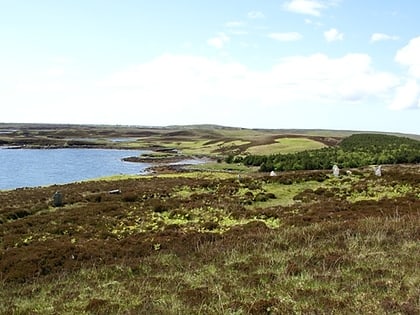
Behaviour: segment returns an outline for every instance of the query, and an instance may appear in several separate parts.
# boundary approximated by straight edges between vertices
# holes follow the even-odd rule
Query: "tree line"
[[[377,134],[354,134],[342,140],[338,146],[287,154],[257,155],[231,155],[226,158],[226,162],[231,163],[242,163],[248,166],[259,166],[262,172],[272,171],[330,169],[333,165],[337,165],[341,168],[355,168],[369,165],[390,164],[420,163],[420,141],[408,138],[389,135]]]

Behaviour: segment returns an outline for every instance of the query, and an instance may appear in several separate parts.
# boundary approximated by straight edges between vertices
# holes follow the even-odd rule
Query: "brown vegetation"
[[[418,266],[420,247],[420,172],[418,166],[403,167],[386,166],[382,177],[373,176],[371,170],[354,170],[351,174],[335,178],[323,171],[281,173],[274,177],[259,175],[243,177],[202,174],[188,174],[169,177],[162,176],[114,181],[97,181],[39,188],[31,188],[0,192],[0,280],[3,284],[0,294],[0,314],[57,314],[61,313],[112,314],[289,314],[374,313],[419,314],[420,278]],[[64,206],[52,207],[52,196],[58,189],[63,195]],[[293,201],[287,205],[283,203],[285,198]],[[121,194],[109,194],[118,188]]]

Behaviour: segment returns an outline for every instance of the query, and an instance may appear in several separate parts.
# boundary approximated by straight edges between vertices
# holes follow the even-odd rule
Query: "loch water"
[[[6,190],[25,187],[32,187],[56,184],[62,184],[101,177],[122,174],[145,174],[150,164],[142,163],[125,162],[121,158],[133,156],[139,156],[147,151],[131,150],[101,149],[20,149],[0,148],[0,190]]]

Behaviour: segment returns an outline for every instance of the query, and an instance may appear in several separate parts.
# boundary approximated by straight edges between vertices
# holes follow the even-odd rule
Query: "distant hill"
[[[279,129],[271,128],[253,128],[235,127],[225,126],[213,124],[199,124],[195,125],[194,124],[190,125],[170,125],[163,128],[177,129],[218,130],[248,130],[263,133],[290,134],[303,135],[318,136],[322,136],[329,137],[327,136],[340,137],[348,137],[354,134],[370,134],[374,133],[377,134],[392,135],[402,137],[406,137],[418,140],[420,141],[420,135],[394,132],[372,131],[345,130],[325,129],[311,129],[277,128]]]
[[[0,123],[0,129],[29,129],[38,130],[78,129],[76,128],[95,130],[108,129],[133,130],[149,129],[158,130],[184,130],[186,129],[193,130],[247,130],[256,132],[267,133],[295,134],[302,135],[329,136],[334,136],[347,137],[353,134],[370,133],[401,136],[420,140],[420,135],[392,132],[367,131],[345,130],[313,129],[275,128],[253,128],[235,127],[212,124],[202,124],[180,125],[156,126],[128,125],[121,125],[117,124],[113,125],[103,124],[66,124],[44,123]]]

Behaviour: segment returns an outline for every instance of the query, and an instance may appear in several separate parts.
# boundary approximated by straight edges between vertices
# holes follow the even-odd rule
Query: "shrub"
[[[268,199],[276,199],[276,198],[275,194],[271,193],[267,193],[266,196]]]
[[[31,213],[27,210],[18,210],[12,213],[7,214],[6,219],[9,220],[14,220],[26,217],[27,216],[31,215]]]
[[[137,201],[138,197],[134,192],[128,192],[123,194],[122,199],[125,202],[133,202]]]
[[[151,202],[152,211],[158,213],[162,213],[167,211],[168,209],[166,205],[161,201],[156,199],[155,199]]]
[[[266,195],[268,194],[263,193],[259,193],[255,196],[254,201],[259,202],[264,202],[268,200],[270,198]]]
[[[203,228],[210,231],[217,229],[219,226],[220,225],[216,222],[210,221],[212,222],[206,222],[203,224]]]

